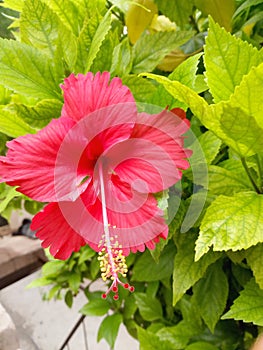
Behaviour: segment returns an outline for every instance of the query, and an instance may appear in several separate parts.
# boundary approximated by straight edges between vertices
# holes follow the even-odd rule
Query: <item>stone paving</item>
[[[40,272],[38,271],[5,288],[0,291],[0,302],[7,312],[10,318],[9,321],[16,326],[15,336],[19,342],[21,348],[5,348],[0,346],[0,350],[58,350],[81,315],[77,312],[84,304],[86,300],[83,294],[78,295],[74,302],[72,310],[70,309],[61,301],[53,301],[47,302],[42,301],[43,290],[38,288],[30,289],[25,289],[28,284],[39,276]],[[108,345],[103,339],[97,344],[97,331],[101,322],[104,317],[87,317],[85,320],[85,326],[87,334],[88,350],[110,350]],[[114,350],[139,350],[139,344],[127,333],[125,328],[121,326]],[[70,343],[70,350],[85,350],[82,326],[79,331],[75,334]],[[0,331],[1,329],[2,320],[0,316]]]

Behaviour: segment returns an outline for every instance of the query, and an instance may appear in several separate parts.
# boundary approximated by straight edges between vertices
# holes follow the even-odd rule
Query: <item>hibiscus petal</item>
[[[150,242],[155,242],[157,236],[165,237],[163,233],[167,231],[167,226],[164,220],[162,210],[158,209],[156,199],[151,195],[147,195],[134,192],[128,185],[120,181],[116,175],[112,175],[111,181],[108,181],[105,186],[106,191],[107,211],[108,220],[110,224],[109,230],[111,237],[117,236],[118,243],[123,247],[124,253],[127,255],[132,247],[132,251],[143,251],[145,248],[145,243],[152,246]],[[60,204],[61,211],[71,227],[83,237],[85,241],[98,251],[100,250],[100,245],[104,231],[102,212],[102,205],[99,196],[95,203],[91,205],[86,200],[86,196],[90,194],[87,189],[74,203],[66,202]]]
[[[86,244],[85,240],[76,232],[72,228],[68,223],[62,213],[58,204],[56,203],[52,203],[47,205],[44,209],[33,218],[31,226],[32,229],[37,231],[36,236],[42,240],[43,240],[42,244],[43,248],[50,247],[50,253],[56,258],[63,260],[69,258],[72,253],[79,251],[80,248]]]
[[[155,193],[167,188],[177,182],[182,177],[181,169],[186,169],[190,166],[185,158],[190,155],[190,151],[183,149],[183,140],[182,133],[186,132],[190,125],[174,115],[174,114],[168,111],[164,111],[156,115],[151,115],[144,113],[139,114],[132,134],[130,139],[118,144],[114,145],[105,155],[109,160],[110,165],[115,173],[119,175],[122,180],[127,182],[133,186],[137,191]]]
[[[134,99],[128,87],[124,86],[120,78],[114,78],[110,83],[110,72],[104,72],[102,73],[98,72],[95,76],[90,72],[85,75],[79,73],[76,77],[73,73],[67,78],[61,86],[64,92],[64,98],[65,102],[62,111],[62,116],[66,116],[78,121],[92,112],[101,108],[119,103],[134,102]]]
[[[68,186],[75,183],[76,173],[93,176],[93,169],[99,157],[104,154],[105,151],[113,145],[129,138],[132,132],[136,119],[137,114],[135,104],[131,103],[127,103],[123,104],[118,104],[106,107],[96,111],[83,118],[69,131],[61,144],[57,158],[56,178],[60,179],[64,164],[68,164],[68,157],[72,158],[72,153],[75,166],[75,171],[71,169],[68,175]],[[72,152],[72,145],[79,145],[81,143],[83,149],[75,147],[76,151]],[[59,188],[59,193],[63,190]],[[73,199],[71,200],[76,200],[76,195]]]
[[[82,150],[85,146],[82,145],[79,138],[75,144],[71,144],[70,152],[64,162],[59,164],[57,160],[58,153],[64,138],[75,123],[71,118],[60,118],[51,121],[48,125],[37,133],[19,137],[7,143],[9,149],[6,157],[0,157],[0,172],[1,182],[5,182],[12,186],[19,186],[17,190],[28,196],[35,200],[49,202],[66,199],[70,199],[72,196],[71,192],[80,192],[79,183],[84,176],[79,169],[79,174],[76,173],[76,168],[75,163],[78,163],[78,149]],[[74,181],[68,185],[69,172],[73,172]]]

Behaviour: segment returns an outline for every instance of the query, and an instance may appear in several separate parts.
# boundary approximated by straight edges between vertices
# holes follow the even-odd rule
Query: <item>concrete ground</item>
[[[49,301],[51,302],[42,301],[41,292],[40,288],[28,289],[24,289],[28,284],[39,276],[40,272],[36,272],[5,288],[0,291],[0,302],[9,314],[15,325],[17,332],[21,350],[58,350],[81,315],[77,312],[86,302],[85,296],[81,294],[77,296],[71,310],[66,306],[63,301]],[[88,348],[85,347],[83,327],[81,326],[70,342],[67,349],[74,350],[110,350],[110,348],[104,339],[97,343],[97,331],[101,322],[104,317],[86,317],[85,322],[86,337]],[[139,343],[131,337],[127,332],[124,326],[121,326],[119,331],[114,350],[139,350]]]

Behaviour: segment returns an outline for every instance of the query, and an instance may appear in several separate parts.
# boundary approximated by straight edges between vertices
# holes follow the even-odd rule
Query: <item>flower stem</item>
[[[261,192],[254,179],[253,176],[252,176],[245,159],[244,157],[241,157],[241,161],[244,168],[255,190],[259,195]]]

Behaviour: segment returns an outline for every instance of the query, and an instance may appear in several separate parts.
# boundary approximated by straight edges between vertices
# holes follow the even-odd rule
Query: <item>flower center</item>
[[[108,220],[105,191],[103,172],[102,163],[99,166],[99,173],[100,187],[102,210],[102,214],[104,229],[104,233],[100,242],[101,251],[100,249],[98,260],[100,261],[101,276],[104,281],[108,279],[112,280],[112,283],[108,290],[101,297],[105,299],[111,291],[116,294],[112,297],[116,300],[119,298],[118,293],[118,285],[121,285],[123,288],[128,289],[132,292],[134,291],[134,287],[120,281],[119,274],[126,278],[127,271],[128,271],[125,258],[123,254],[122,247],[117,240],[118,238],[116,235],[111,237],[110,230],[116,228],[116,226],[111,226],[108,221]]]

